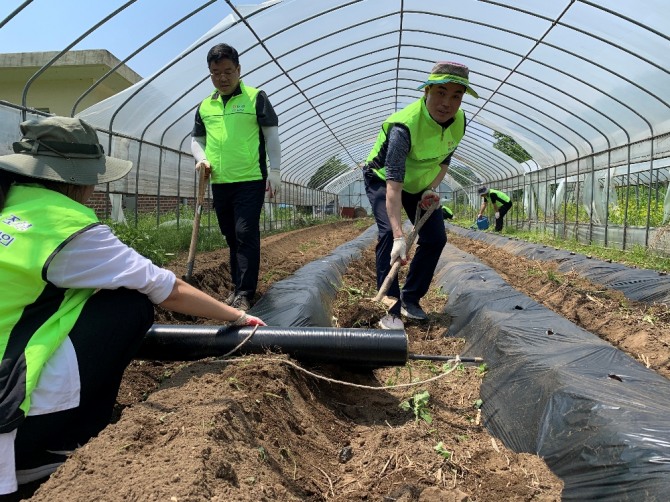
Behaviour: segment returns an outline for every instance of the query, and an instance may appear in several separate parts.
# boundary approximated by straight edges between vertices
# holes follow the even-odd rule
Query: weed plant
[[[183,207],[179,209],[179,221],[174,211],[165,213],[158,216],[154,213],[143,213],[138,215],[137,225],[131,215],[127,215],[128,223],[122,223],[114,222],[108,219],[101,222],[109,225],[115,235],[123,242],[150,260],[158,266],[166,266],[180,253],[187,252],[190,246],[194,213],[193,208]],[[197,248],[198,252],[206,252],[226,248],[227,244],[219,229],[215,214],[211,212],[206,212],[201,215],[201,220]],[[261,231],[264,236],[288,231],[300,228],[329,223],[340,220],[339,216],[329,216],[325,218],[301,218],[295,221],[276,221],[277,225],[265,225],[269,230],[263,230],[265,222],[261,214]],[[370,218],[365,218],[355,224],[367,227],[372,224]]]

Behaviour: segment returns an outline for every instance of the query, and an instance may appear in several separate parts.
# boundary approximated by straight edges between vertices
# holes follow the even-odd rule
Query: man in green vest
[[[275,202],[281,182],[280,172],[281,152],[278,131],[278,118],[264,91],[245,85],[240,78],[241,68],[237,51],[227,44],[217,44],[210,49],[207,56],[208,69],[215,89],[202,101],[196,112],[191,147],[197,169],[204,169],[211,181],[213,204],[220,229],[228,244],[230,253],[230,271],[234,289],[226,300],[228,304],[245,311],[250,308],[256,292],[260,262],[260,233],[259,222],[264,199]]]
[[[422,97],[386,119],[363,168],[365,187],[378,227],[378,240],[376,251],[377,287],[381,287],[394,262],[399,259],[402,265],[407,264],[407,246],[402,227],[401,208],[405,210],[413,224],[421,217],[418,205],[424,210],[439,203],[438,187],[446,174],[453,153],[465,132],[465,116],[460,106],[465,93],[477,98],[477,94],[470,86],[468,68],[462,64],[450,62],[438,62],[433,68],[428,78],[419,88],[425,90]],[[416,320],[426,320],[427,316],[419,304],[420,299],[427,293],[440,255],[447,241],[445,228],[441,211],[434,211],[419,230],[417,250],[410,264],[405,284],[401,292],[397,276],[386,293],[397,300],[380,321],[382,329],[404,329],[400,315]]]
[[[478,217],[481,217],[484,213],[487,207],[489,201],[490,201],[495,212],[495,232],[501,232],[503,227],[503,219],[506,213],[511,209],[512,205],[510,197],[502,191],[491,189],[485,186],[483,186],[478,189],[478,195],[482,197],[482,203],[479,212]]]
[[[449,219],[453,219],[453,211],[447,206],[443,204],[441,207],[442,211],[443,219],[445,220]]]

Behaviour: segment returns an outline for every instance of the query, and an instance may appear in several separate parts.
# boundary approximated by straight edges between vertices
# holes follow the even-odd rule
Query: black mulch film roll
[[[404,366],[408,359],[408,342],[404,330],[373,330],[338,328],[301,327],[281,328],[267,326],[257,328],[249,340],[243,344],[235,355],[246,354],[259,354],[271,351],[289,355],[297,360],[314,363],[323,363],[376,368],[388,366]],[[159,360],[194,360],[210,357],[222,356],[231,351],[246,339],[253,331],[252,327],[235,328],[208,326],[155,325],[148,332],[138,356],[140,358]]]
[[[240,347],[239,354],[262,353],[270,350],[288,354],[300,361],[336,363],[344,365],[378,367],[404,365],[408,359],[408,342],[404,330],[384,330],[343,328],[332,328],[332,305],[350,261],[360,256],[364,250],[375,242],[378,228],[374,225],[367,229],[357,238],[336,248],[330,255],[305,265],[290,277],[275,283],[248,312],[262,318],[269,326],[258,328],[251,338]],[[235,328],[215,326],[154,325],[148,332],[137,355],[141,359],[168,360],[193,360],[224,355],[242,343],[251,332],[251,328]]]

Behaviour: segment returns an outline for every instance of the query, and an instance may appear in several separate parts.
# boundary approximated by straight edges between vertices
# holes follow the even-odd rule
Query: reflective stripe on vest
[[[429,187],[436,177],[440,170],[440,163],[455,150],[463,136],[464,132],[465,115],[461,109],[458,110],[451,125],[445,129],[431,117],[426,107],[423,97],[390,116],[384,123],[373,148],[367,159],[368,163],[372,163],[376,165],[375,173],[382,179],[386,179],[384,166],[382,164],[383,160],[377,157],[387,140],[387,135],[392,125],[397,124],[404,124],[409,130],[411,143],[405,166],[405,177],[403,183],[403,190],[410,193],[418,193]]]
[[[261,180],[263,176],[260,165],[260,129],[256,113],[256,100],[259,90],[245,85],[240,81],[241,94],[231,96],[225,104],[217,90],[200,103],[199,112],[206,130],[205,154],[212,167],[211,183],[228,183],[246,181]]]
[[[94,289],[68,289],[58,288],[46,280],[46,271],[53,256],[68,242],[82,231],[99,224],[94,212],[66,196],[37,185],[13,185],[9,192],[6,205],[0,215],[0,280],[5,291],[11,291],[11,295],[5,294],[0,297],[0,354],[2,358],[0,365],[0,433],[9,432],[17,427],[30,409],[30,397],[39,379],[43,366],[68,335],[78,318],[87,299],[94,293]]]

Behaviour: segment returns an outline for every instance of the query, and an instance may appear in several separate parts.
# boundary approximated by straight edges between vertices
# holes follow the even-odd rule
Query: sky
[[[0,28],[0,53],[47,51],[62,51],[102,19],[129,2],[129,0],[32,0],[23,10]],[[107,49],[121,61],[156,35],[199,6],[206,4],[207,0],[137,0],[73,47],[72,50],[95,49]],[[225,1],[218,0],[132,58],[127,65],[143,77],[148,76],[197,39],[213,26],[230,14],[231,10]],[[7,17],[24,4],[27,0],[1,0],[0,5],[0,24],[4,23]],[[260,0],[245,0],[239,3],[246,5],[261,3]]]

